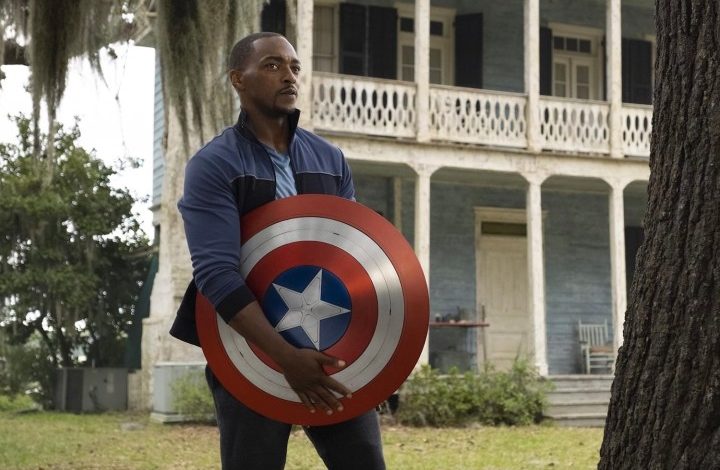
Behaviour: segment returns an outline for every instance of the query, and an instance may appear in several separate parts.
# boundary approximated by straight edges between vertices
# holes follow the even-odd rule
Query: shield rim
[[[196,320],[199,339],[209,366],[222,385],[237,399],[258,413],[275,420],[292,424],[309,425],[324,425],[342,422],[362,414],[375,407],[398,389],[415,367],[425,344],[429,323],[429,296],[426,279],[415,253],[403,236],[393,225],[374,211],[360,204],[340,197],[328,195],[299,195],[274,201],[247,214],[242,219],[242,245],[260,230],[287,219],[306,217],[321,217],[344,223],[363,233],[370,238],[381,248],[396,271],[402,288],[405,312],[400,340],[393,354],[383,369],[366,385],[354,392],[352,399],[340,398],[345,410],[330,415],[320,412],[310,413],[304,405],[280,399],[260,389],[243,376],[228,357],[220,336],[217,322],[219,318],[210,302],[198,292],[196,302]]]

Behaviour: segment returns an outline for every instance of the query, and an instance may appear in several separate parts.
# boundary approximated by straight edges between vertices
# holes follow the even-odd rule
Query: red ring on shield
[[[257,386],[233,362],[222,339],[218,322],[223,322],[208,300],[198,292],[196,304],[197,329],[204,354],[212,371],[225,388],[239,400],[255,411],[277,421],[306,425],[326,425],[348,420],[372,409],[397,390],[415,366],[425,343],[429,318],[429,299],[426,280],[414,252],[401,233],[390,223],[374,211],[362,205],[339,197],[323,195],[301,195],[278,200],[260,207],[242,218],[242,240],[243,246],[256,235],[292,219],[326,219],[339,227],[361,234],[358,239],[371,239],[394,271],[393,278],[398,280],[402,308],[379,310],[376,289],[365,266],[342,248],[321,240],[301,240],[279,246],[266,254],[255,264],[246,277],[250,288],[259,300],[275,277],[285,269],[297,265],[312,265],[331,272],[342,280],[352,300],[352,318],[342,338],[322,352],[347,361],[346,369],[350,369],[359,356],[374,353],[371,345],[378,335],[390,335],[389,331],[378,331],[377,325],[394,313],[394,325],[399,325],[398,312],[402,312],[401,328],[392,331],[400,337],[389,339],[395,349],[384,355],[386,362],[378,365],[379,359],[370,359],[378,373],[354,390],[352,399],[340,398],[345,410],[328,415],[321,412],[310,413],[302,403],[281,398]],[[259,348],[249,345],[252,351],[260,361],[272,369],[279,369]],[[331,376],[339,371],[325,370]]]

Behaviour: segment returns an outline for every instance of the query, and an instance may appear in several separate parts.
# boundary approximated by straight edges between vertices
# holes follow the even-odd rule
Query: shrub
[[[470,372],[460,375],[456,369],[451,369],[448,375],[442,375],[428,366],[424,366],[409,378],[403,387],[397,419],[404,424],[419,426],[442,426],[463,425],[472,422],[493,425],[505,424],[510,425],[528,424],[541,421],[550,384],[542,380],[533,367],[523,360],[517,360],[509,371],[502,372],[489,368],[478,374]]]
[[[177,412],[192,421],[205,421],[210,422],[215,420],[215,410],[213,398],[205,380],[203,372],[191,372],[173,381],[172,386],[174,405]]]
[[[21,412],[25,411],[38,410],[39,407],[29,396],[21,394],[17,394],[15,395],[0,395],[0,412]]]

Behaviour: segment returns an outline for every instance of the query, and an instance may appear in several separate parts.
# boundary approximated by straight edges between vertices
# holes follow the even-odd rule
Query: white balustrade
[[[416,130],[416,111],[415,98],[416,90],[414,85],[396,81],[365,77],[314,72],[312,85],[313,99],[313,124],[315,129],[398,137],[414,137]]]
[[[526,131],[526,100],[525,95],[458,88],[433,85],[430,90],[430,134],[432,139],[439,140],[513,147],[523,147],[527,146]]]
[[[646,105],[639,105],[623,104],[622,109],[622,132],[623,150],[625,155],[634,156],[648,157],[650,153],[650,141],[652,130],[652,116],[653,110],[652,106]]]
[[[544,149],[574,152],[609,153],[609,127],[608,123],[609,107],[608,103],[541,97],[540,102],[540,116],[541,136]]]

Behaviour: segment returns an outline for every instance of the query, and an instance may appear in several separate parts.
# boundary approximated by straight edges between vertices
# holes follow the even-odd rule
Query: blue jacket
[[[275,199],[275,172],[270,156],[246,125],[246,115],[242,112],[235,126],[226,129],[197,152],[186,165],[183,195],[177,205],[182,216],[193,268],[193,278],[185,294],[170,332],[175,337],[192,344],[199,345],[195,322],[195,298],[197,289],[207,297],[224,320],[229,321],[238,311],[256,299],[239,273],[240,255],[241,217],[248,212]],[[290,120],[291,136],[289,154],[298,194],[329,194],[354,200],[354,190],[350,170],[340,149],[314,134],[297,127],[299,111],[295,111]]]

